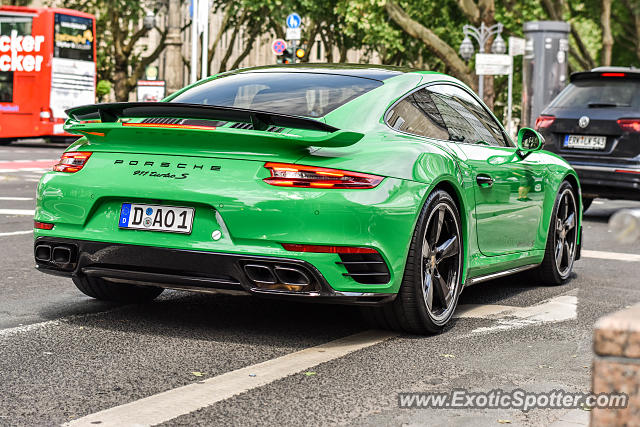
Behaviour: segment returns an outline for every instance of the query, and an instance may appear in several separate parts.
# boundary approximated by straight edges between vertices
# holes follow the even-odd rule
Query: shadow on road
[[[44,318],[65,318],[65,322],[76,325],[180,338],[238,342],[259,344],[261,340],[275,337],[286,342],[294,341],[302,336],[318,338],[323,337],[330,339],[335,336],[343,336],[370,328],[361,316],[358,307],[272,300],[250,296],[219,294],[200,294],[177,291],[165,291],[157,301],[146,304],[117,306],[97,302],[87,298],[84,315],[80,302],[64,307],[50,305],[41,314]],[[509,304],[508,300],[528,291],[534,293],[541,288],[525,274],[521,274],[472,286],[465,289],[460,298],[460,304]],[[558,287],[558,292],[565,292],[567,287]],[[96,312],[96,308],[108,311]]]

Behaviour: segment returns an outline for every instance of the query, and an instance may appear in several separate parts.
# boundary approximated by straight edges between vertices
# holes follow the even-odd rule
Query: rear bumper
[[[109,281],[192,291],[206,293],[222,289],[241,291],[260,296],[298,299],[330,303],[375,305],[389,302],[395,298],[395,293],[343,292],[334,290],[318,270],[306,261],[288,258],[248,255],[143,246],[58,238],[39,237],[34,244],[34,255],[37,269],[45,273],[69,277],[80,277],[85,276],[102,278]],[[294,273],[294,278],[281,280],[281,272]],[[259,274],[264,271],[271,279],[264,280]],[[294,284],[300,277],[302,286]],[[252,266],[258,274],[251,274]]]
[[[575,162],[570,162],[578,174],[580,181],[583,197],[592,198],[599,197],[617,199],[640,200],[640,164],[632,167],[628,166],[616,166],[587,164]]]

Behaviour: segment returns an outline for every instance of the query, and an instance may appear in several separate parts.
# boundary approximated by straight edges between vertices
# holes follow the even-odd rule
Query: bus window
[[[54,20],[54,57],[68,59],[87,61],[93,61],[93,44],[94,40],[93,31],[93,19],[56,13]]]
[[[31,35],[32,31],[32,17],[25,17],[5,15],[0,14],[0,36],[3,35],[10,36],[12,30],[16,30],[18,35]]]
[[[13,102],[13,72],[0,72],[0,102],[4,102],[9,103]]]

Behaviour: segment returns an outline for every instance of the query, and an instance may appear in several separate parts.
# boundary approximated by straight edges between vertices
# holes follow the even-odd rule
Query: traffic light
[[[289,64],[293,62],[293,52],[292,48],[287,48],[282,54],[277,57],[277,63],[282,64]]]
[[[296,57],[300,59],[301,59],[305,56],[305,52],[306,53],[304,48],[301,47],[296,49]]]

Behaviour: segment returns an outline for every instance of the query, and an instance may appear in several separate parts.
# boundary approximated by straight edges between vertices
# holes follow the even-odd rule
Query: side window
[[[509,146],[499,126],[490,114],[486,112],[482,105],[463,89],[452,85],[436,85],[429,87],[433,99],[446,125],[450,140],[471,143],[475,143],[481,141],[494,146]]]
[[[425,89],[421,89],[407,96],[397,104],[387,113],[386,122],[394,129],[422,136],[438,139],[447,140],[449,137],[445,123],[429,93]]]
[[[13,72],[0,72],[0,102],[5,102],[9,103],[13,102]]]

